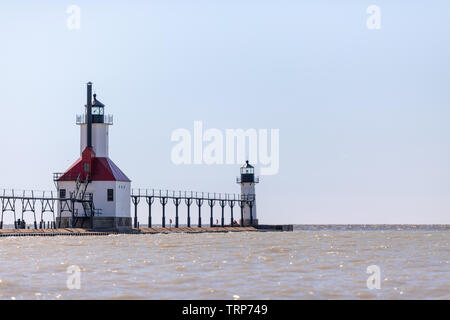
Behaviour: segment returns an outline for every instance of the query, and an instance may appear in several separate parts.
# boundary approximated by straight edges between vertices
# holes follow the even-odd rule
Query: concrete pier
[[[17,236],[96,236],[116,234],[153,234],[186,233],[217,233],[240,232],[279,231],[292,231],[292,229],[287,226],[267,226],[267,225],[262,228],[258,227],[194,227],[164,228],[160,227],[144,228],[134,228],[127,232],[105,231],[98,231],[81,228],[69,228],[47,229],[0,229],[0,237]]]
[[[61,228],[57,229],[0,229],[0,237],[17,236],[95,236],[106,235],[111,234],[107,232],[103,232],[91,231],[87,229],[77,228]]]
[[[119,234],[119,232],[102,232],[93,230],[78,228],[60,228],[56,229],[0,229],[0,237],[15,236],[97,236],[115,234]],[[120,234],[157,234],[166,233],[164,234],[173,233],[215,233],[238,232],[254,232],[259,231],[252,227],[208,227],[200,228],[196,227],[190,228],[186,227],[172,228],[152,227],[154,228],[147,228],[133,229],[129,232],[125,232]]]

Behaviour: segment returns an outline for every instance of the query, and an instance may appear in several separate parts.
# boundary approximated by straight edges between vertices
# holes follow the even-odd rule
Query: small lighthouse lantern
[[[245,164],[240,168],[241,177],[240,178],[240,182],[255,183],[254,167],[250,164],[249,163],[248,159]]]
[[[98,100],[97,101],[96,94],[93,95],[92,112],[92,123],[104,123],[104,109],[105,105]]]

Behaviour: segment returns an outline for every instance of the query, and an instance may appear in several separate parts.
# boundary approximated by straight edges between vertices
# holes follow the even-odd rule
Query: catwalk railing
[[[40,227],[43,227],[42,222],[44,222],[45,215],[51,214],[51,220],[47,220],[47,225],[54,225],[56,210],[55,203],[59,200],[66,201],[69,199],[61,199],[55,196],[55,192],[51,191],[18,190],[10,189],[0,189],[1,212],[0,223],[0,229],[4,228],[3,227],[5,213],[12,213],[14,216],[14,224],[15,228],[21,228],[21,226],[17,225],[17,213],[19,213],[21,217],[21,221],[25,221],[25,215],[32,213],[35,230],[38,226],[37,219],[37,214],[40,215]]]
[[[39,224],[39,228],[45,228],[47,223],[47,228],[54,228],[61,227],[56,225],[56,217],[58,206],[60,214],[65,212],[69,212],[73,218],[80,218],[78,214],[78,210],[74,208],[74,203],[79,202],[91,204],[93,200],[91,195],[85,199],[78,199],[69,197],[63,198],[56,196],[57,192],[51,191],[21,190],[11,189],[0,189],[1,214],[0,219],[0,229],[4,228],[4,220],[5,214],[12,214],[14,219],[14,228],[25,228],[27,225],[22,225],[25,221],[26,216],[32,214],[33,225],[36,230],[38,227],[37,217],[40,216]],[[20,215],[20,222],[17,218],[17,215]],[[50,218],[47,217],[50,213]]]
[[[255,195],[249,195],[184,191],[175,191],[151,189],[132,189],[131,194],[131,200],[134,207],[134,228],[139,227],[138,214],[138,205],[143,199],[148,205],[148,228],[153,226],[152,206],[157,198],[161,205],[161,226],[166,228],[166,210],[168,203],[172,202],[175,208],[175,228],[180,227],[180,206],[184,203],[187,215],[186,222],[187,227],[191,227],[191,212],[192,206],[197,206],[198,213],[197,226],[202,228],[202,206],[206,204],[210,208],[209,221],[209,226],[244,226],[244,209],[247,205],[250,210],[249,224],[253,226],[253,208],[255,204]],[[54,229],[62,226],[56,224],[56,215],[59,211],[60,216],[67,211],[74,219],[83,218],[74,207],[74,202],[86,202],[91,208],[92,214],[96,214],[93,208],[93,194],[87,193],[89,197],[81,200],[76,198],[72,194],[68,197],[58,197],[57,192],[51,191],[18,190],[10,189],[0,189],[1,212],[0,223],[0,229],[4,228],[4,218],[8,213],[13,215],[15,228],[23,228],[18,222],[17,215],[20,215],[22,224],[31,213],[32,215],[34,228],[38,229],[38,222],[37,218],[39,215],[39,228],[44,228],[46,223]],[[221,209],[221,216],[220,223],[214,224],[214,208],[217,204]],[[235,222],[234,211],[235,206],[240,208],[240,222]],[[229,225],[225,221],[225,208],[229,208]],[[50,218],[45,217],[50,214]]]
[[[152,209],[152,205],[157,198],[161,205],[161,226],[166,228],[166,206],[171,199],[175,207],[175,228],[178,228],[180,224],[179,213],[179,206],[184,202],[187,214],[186,223],[187,227],[191,227],[191,207],[193,204],[197,205],[198,213],[197,226],[202,228],[202,206],[206,203],[210,208],[209,227],[219,226],[223,227],[226,226],[225,219],[225,208],[230,207],[230,226],[235,226],[237,223],[234,218],[234,208],[237,204],[240,209],[240,226],[244,225],[244,209],[247,205],[250,210],[250,218],[249,224],[253,226],[253,209],[255,202],[255,195],[248,195],[221,193],[198,192],[192,191],[175,191],[151,189],[133,189],[131,193],[132,202],[134,206],[134,226],[136,229],[139,225],[138,220],[138,204],[144,199],[148,206],[148,227],[151,228],[153,224]],[[214,207],[217,203],[221,209],[221,220],[220,224],[214,224]]]

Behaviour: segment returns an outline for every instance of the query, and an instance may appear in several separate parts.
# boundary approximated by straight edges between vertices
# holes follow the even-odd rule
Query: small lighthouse
[[[80,126],[80,157],[64,174],[56,174],[54,179],[56,183],[59,199],[67,198],[71,201],[60,201],[57,212],[57,224],[62,227],[89,227],[99,230],[108,230],[125,231],[131,229],[130,200],[130,189],[131,181],[113,162],[109,157],[109,128],[113,123],[112,115],[106,115],[104,111],[105,105],[98,100],[96,94],[92,95],[92,85],[90,81],[87,85],[87,102],[84,115],[78,115],[76,123]]]
[[[259,178],[255,177],[254,171],[254,167],[247,160],[245,164],[240,168],[240,178],[237,178],[237,183],[241,185],[241,195],[242,199],[246,200],[246,204],[243,209],[243,221],[239,222],[244,226],[254,226],[258,225],[258,221],[256,213],[255,183],[259,183]]]

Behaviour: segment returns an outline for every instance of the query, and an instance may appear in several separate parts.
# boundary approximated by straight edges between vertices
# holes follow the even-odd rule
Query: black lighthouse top
[[[96,94],[93,95],[92,108],[92,123],[104,123],[104,109],[105,105],[98,100],[97,101]]]
[[[77,115],[77,124],[82,125],[87,125],[87,147],[92,147],[92,125],[95,124],[113,125],[113,120],[111,115],[105,115],[104,110],[105,105],[97,99],[97,95],[95,93],[92,98],[92,83],[88,81],[87,86],[87,102],[85,106],[85,115]]]
[[[113,119],[112,115],[105,114],[104,110],[105,106],[102,102],[97,99],[97,95],[95,94],[92,95],[92,83],[88,81],[87,86],[87,102],[85,106],[85,113],[82,115],[77,115],[77,124],[82,125],[88,125],[88,141],[89,139],[89,132],[92,131],[92,124],[100,124],[113,125]]]
[[[250,165],[248,159],[245,164],[240,168],[240,173],[241,175],[239,183],[255,183],[254,168],[251,164]]]

